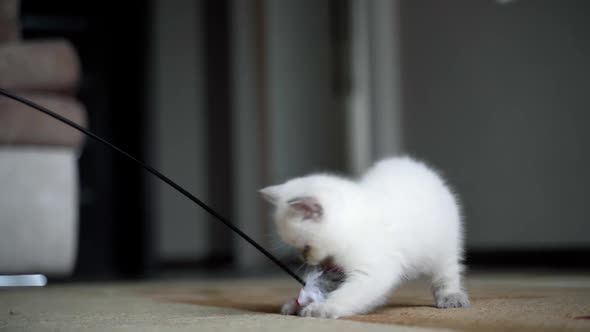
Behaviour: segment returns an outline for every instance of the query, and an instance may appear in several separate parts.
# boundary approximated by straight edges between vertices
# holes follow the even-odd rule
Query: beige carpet
[[[328,332],[332,331],[345,332],[431,332],[440,330],[427,329],[336,320],[302,319],[294,317],[246,311],[228,308],[168,302],[145,295],[145,291],[158,287],[161,291],[169,288],[178,290],[177,286],[153,285],[111,285],[97,284],[95,285],[53,286],[41,289],[0,289],[0,331],[129,331],[146,332],[150,331],[167,332],[206,332],[248,332],[271,331],[287,332],[298,331]]]
[[[467,285],[471,295],[473,307],[465,309],[437,309],[432,306],[432,300],[427,283],[420,281],[406,284],[392,297],[388,305],[372,314],[344,318],[349,320],[385,324],[398,324],[412,326],[453,329],[467,331],[590,331],[590,276],[561,276],[545,275],[482,275],[468,278]],[[152,289],[145,293],[165,301],[234,308],[256,312],[277,313],[282,302],[297,292],[297,286],[292,280],[251,280],[247,281],[216,282]]]
[[[275,314],[284,300],[297,292],[297,285],[289,279],[264,279],[179,282],[175,281],[128,284],[61,285],[37,289],[0,289],[0,331],[252,331],[277,331],[286,332],[303,330],[348,332],[353,331],[373,332],[388,331],[434,331],[451,330],[474,331],[590,331],[590,275],[553,276],[549,275],[490,275],[470,276],[468,283],[474,306],[468,309],[452,309],[442,310],[433,308],[427,285],[421,282],[412,283],[401,288],[386,307],[371,315],[350,317],[338,320],[308,319]]]

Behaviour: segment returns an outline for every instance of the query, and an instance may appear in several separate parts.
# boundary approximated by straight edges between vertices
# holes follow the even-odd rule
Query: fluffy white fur
[[[329,293],[325,301],[312,303],[298,311],[298,315],[331,318],[366,313],[383,304],[400,282],[425,274],[432,277],[432,290],[436,306],[440,308],[469,306],[469,301],[461,281],[462,240],[463,236],[460,209],[456,199],[440,176],[424,164],[408,157],[386,159],[377,163],[360,179],[352,180],[328,174],[316,174],[294,179],[282,184],[261,189],[262,195],[276,207],[274,217],[279,235],[288,244],[303,251],[305,261],[311,265],[317,265],[328,260],[342,269],[346,276],[345,281],[335,290]],[[283,308],[283,313],[293,311]],[[293,305],[291,300],[286,306]]]

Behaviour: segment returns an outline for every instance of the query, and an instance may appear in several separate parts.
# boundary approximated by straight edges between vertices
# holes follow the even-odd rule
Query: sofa
[[[85,139],[80,133],[37,111],[0,95],[0,275],[29,274],[43,274],[51,276],[66,276],[71,274],[75,266],[77,243],[79,188],[78,159]],[[20,28],[18,0],[0,0],[0,87],[25,97],[69,118],[82,126],[86,126],[86,112],[83,106],[75,97],[76,90],[80,77],[80,61],[72,44],[65,40],[22,40]]]

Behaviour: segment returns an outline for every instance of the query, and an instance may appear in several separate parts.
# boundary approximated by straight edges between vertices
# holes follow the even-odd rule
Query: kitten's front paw
[[[293,300],[291,300],[283,305],[281,309],[281,314],[286,315],[295,315],[297,312],[298,307],[295,301]]]
[[[335,319],[341,316],[336,308],[325,304],[319,303],[312,303],[303,308],[298,314],[303,317],[327,318]]]
[[[439,308],[457,308],[468,307],[470,306],[470,302],[466,293],[461,292],[459,293],[454,293],[442,296],[436,297],[436,306]]]

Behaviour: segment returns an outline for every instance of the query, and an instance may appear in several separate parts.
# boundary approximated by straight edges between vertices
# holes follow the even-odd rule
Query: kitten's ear
[[[288,201],[289,206],[303,215],[305,219],[312,219],[317,221],[321,218],[323,214],[323,210],[322,206],[316,198],[312,197],[298,197]]]
[[[280,195],[280,185],[276,185],[274,186],[270,186],[259,190],[259,192],[265,200],[274,205],[278,203]]]

